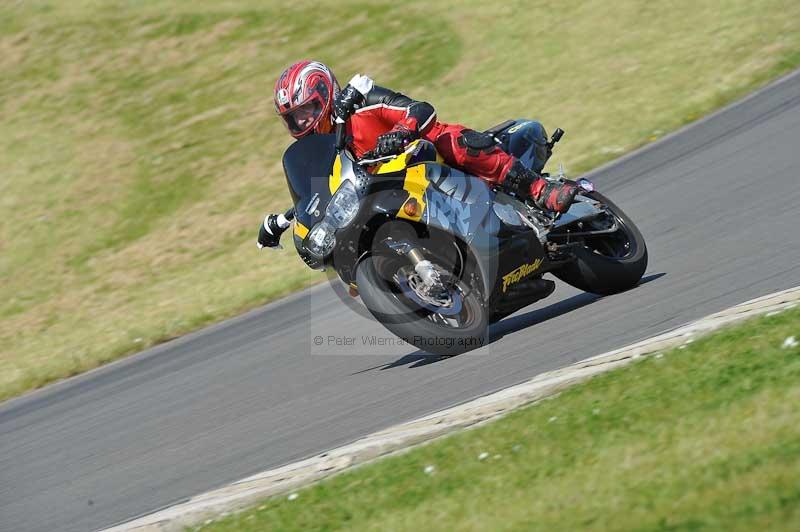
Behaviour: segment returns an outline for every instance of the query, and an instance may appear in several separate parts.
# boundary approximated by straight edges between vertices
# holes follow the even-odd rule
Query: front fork
[[[388,241],[386,244],[391,250],[409,259],[416,272],[425,284],[428,289],[435,289],[440,290],[444,288],[439,274],[430,260],[426,259],[420,249],[409,242],[403,241]]]

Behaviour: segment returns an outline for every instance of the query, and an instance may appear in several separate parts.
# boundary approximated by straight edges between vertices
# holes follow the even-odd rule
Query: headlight
[[[349,224],[355,217],[360,206],[357,193],[351,180],[345,180],[339,187],[331,199],[327,207],[325,219],[336,228],[340,228]]]
[[[335,231],[351,223],[355,217],[360,207],[358,196],[353,183],[349,179],[340,185],[328,204],[324,218],[312,228],[305,240],[305,247],[310,254],[321,259],[331,253],[336,242]]]
[[[335,245],[335,228],[325,219],[314,226],[307,238],[305,246],[312,255],[322,258],[329,254]]]

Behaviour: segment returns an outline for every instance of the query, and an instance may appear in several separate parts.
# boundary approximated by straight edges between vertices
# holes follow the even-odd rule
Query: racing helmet
[[[311,133],[328,133],[332,131],[333,102],[340,89],[337,81],[331,70],[325,64],[316,61],[304,60],[293,64],[282,73],[275,84],[274,93],[274,100],[276,111],[286,125],[293,138],[300,138]]]

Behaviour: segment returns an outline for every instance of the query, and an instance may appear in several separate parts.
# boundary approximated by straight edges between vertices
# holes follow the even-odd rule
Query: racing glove
[[[530,198],[537,207],[543,210],[559,213],[566,212],[570,207],[578,191],[577,186],[571,183],[555,182],[546,180],[533,171],[525,167],[519,160],[515,160],[513,164],[504,177],[502,184],[504,188],[523,198]]]
[[[364,102],[366,96],[372,89],[375,82],[366,76],[356,74],[344,88],[339,93],[334,101],[334,112],[336,117],[346,121]]]
[[[378,156],[384,156],[397,154],[403,151],[406,145],[419,137],[418,133],[402,125],[399,124],[390,131],[384,134],[380,135],[377,139],[375,151]]]
[[[266,216],[260,227],[257,242],[258,249],[269,248],[280,248],[280,238],[283,233],[289,226],[291,222],[282,214],[271,214]]]

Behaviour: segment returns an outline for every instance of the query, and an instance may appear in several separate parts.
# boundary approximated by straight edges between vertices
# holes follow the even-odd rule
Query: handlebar
[[[363,166],[366,165],[371,165],[376,163],[389,161],[397,158],[399,156],[395,154],[384,156],[379,156],[375,151],[371,151],[363,154],[361,158],[356,163]]]

